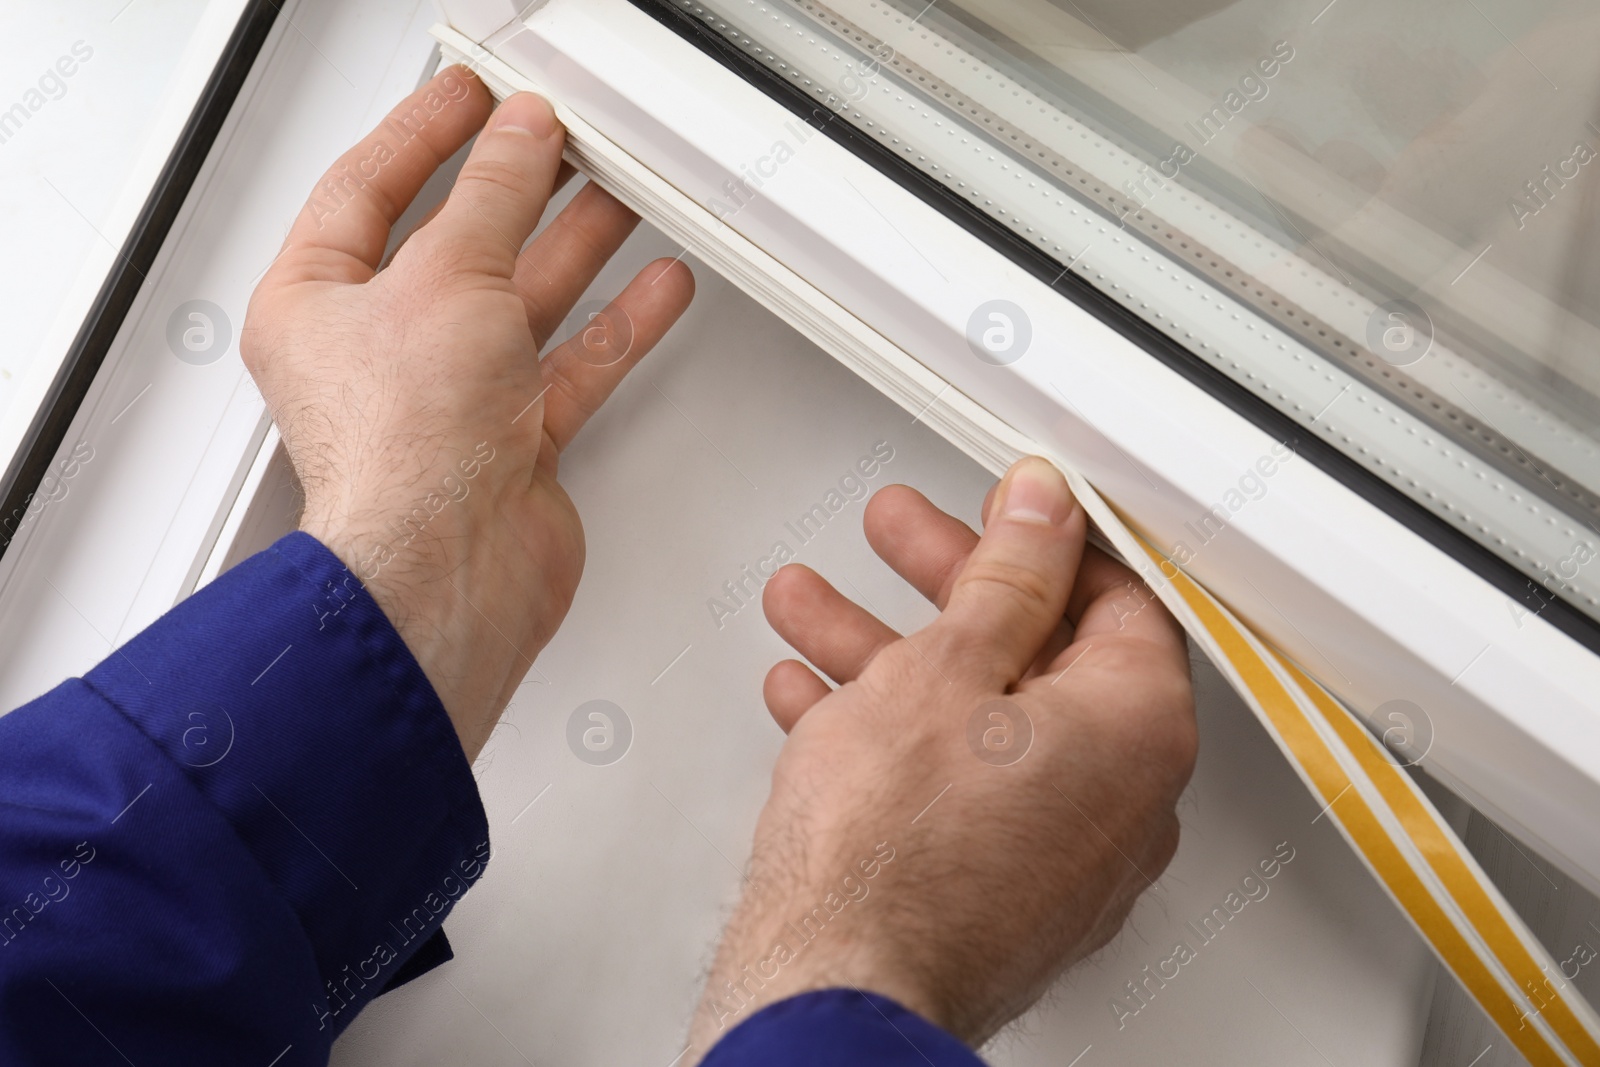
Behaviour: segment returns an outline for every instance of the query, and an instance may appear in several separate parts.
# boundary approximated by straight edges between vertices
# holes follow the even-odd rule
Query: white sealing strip
[[[1025,454],[1045,454],[1057,464],[1101,533],[1142,575],[1195,641],[1229,678],[1355,851],[1445,965],[1533,1067],[1600,1067],[1600,1018],[1560,975],[1559,969],[1393,756],[1328,692],[1250,632],[1219,602],[1146,542],[1071,467],[973,401],[618,147],[562,102],[551,100],[567,131],[567,157],[578,169],[676,239],[773,312],[996,474]],[[445,59],[472,66],[498,98],[516,91],[542,91],[538,85],[447,27],[434,27]]]

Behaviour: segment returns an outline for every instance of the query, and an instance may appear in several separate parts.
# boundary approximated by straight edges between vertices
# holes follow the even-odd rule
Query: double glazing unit
[[[1159,355],[1494,581],[1511,599],[1511,611],[1540,614],[1594,648],[1600,639],[1600,252],[1588,237],[1600,224],[1600,13],[1574,0],[1291,3],[1287,0],[938,0],[656,0],[640,4],[714,51],[1072,298],[1089,304]],[[1180,561],[1196,544],[1166,545]]]

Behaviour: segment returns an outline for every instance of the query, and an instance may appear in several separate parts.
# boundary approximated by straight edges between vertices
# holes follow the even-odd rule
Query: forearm
[[[491,441],[459,438],[431,449],[433,474],[409,474],[402,483],[372,495],[381,503],[349,512],[325,503],[303,516],[301,529],[318,539],[349,568],[348,583],[362,585],[392,623],[440,698],[469,761],[474,760],[498,722],[499,716],[565,612],[565,602],[555,602],[538,582],[516,589],[522,569],[513,555],[529,551],[519,542],[508,552],[502,537],[485,531],[484,526],[508,528],[512,520],[483,497],[492,493],[493,464],[508,462]],[[541,559],[582,561],[582,544],[534,545]]]

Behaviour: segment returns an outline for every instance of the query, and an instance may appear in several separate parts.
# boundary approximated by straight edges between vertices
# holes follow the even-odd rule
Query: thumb
[[[561,162],[564,133],[549,102],[533,93],[518,93],[506,99],[496,110],[475,143],[438,217],[422,229],[432,238],[472,254],[468,262],[488,262],[489,269],[510,279],[524,243],[537,225],[551,195]]]
[[[995,491],[983,535],[955,581],[945,611],[929,629],[938,632],[942,643],[961,650],[961,662],[975,662],[990,682],[1006,687],[1018,681],[1061,622],[1085,546],[1087,521],[1061,473],[1051,462],[1039,457],[1026,457],[1012,466]]]

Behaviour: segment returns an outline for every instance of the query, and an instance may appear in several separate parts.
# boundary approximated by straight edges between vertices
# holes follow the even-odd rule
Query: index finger
[[[367,137],[340,157],[320,179],[289,232],[283,249],[263,280],[263,286],[310,281],[361,283],[371,279],[379,266],[393,226],[429,177],[482,127],[492,109],[492,99],[476,75],[459,65],[445,69],[399,104]]]

